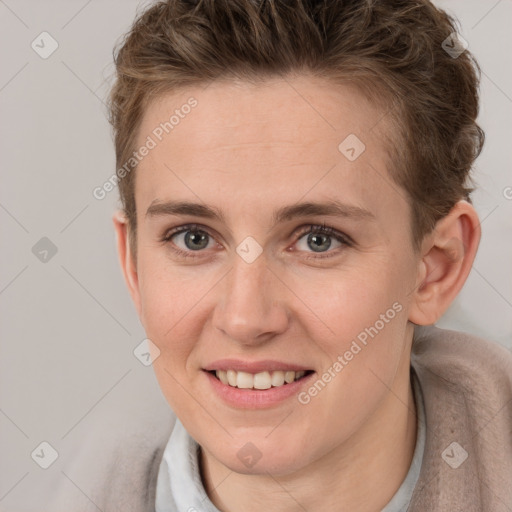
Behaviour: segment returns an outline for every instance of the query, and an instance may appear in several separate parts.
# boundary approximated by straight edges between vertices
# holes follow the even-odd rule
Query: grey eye
[[[193,230],[189,229],[178,233],[172,236],[173,241],[179,248],[183,249],[176,240],[179,237],[183,237],[183,241],[186,249],[193,251],[201,250],[207,248],[210,241],[210,235],[203,231],[199,230]]]
[[[298,249],[308,252],[315,252],[319,253],[328,251],[331,248],[334,237],[333,235],[324,234],[320,233],[306,233],[297,241]],[[343,244],[340,242],[335,240],[339,245],[336,247],[341,247]],[[301,242],[303,246],[300,247]]]

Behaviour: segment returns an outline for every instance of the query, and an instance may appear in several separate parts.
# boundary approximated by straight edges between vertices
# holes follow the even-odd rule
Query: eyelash
[[[354,244],[351,238],[329,226],[323,225],[309,225],[308,229],[300,231],[295,235],[297,238],[296,242],[301,239],[304,235],[312,233],[317,234],[324,234],[332,237],[347,247],[352,247]],[[180,233],[190,231],[200,231],[206,233],[209,237],[215,238],[203,226],[196,224],[186,224],[165,233],[161,240],[162,243],[167,243],[171,242],[172,237]],[[175,246],[171,247],[174,252],[181,257],[188,258],[195,258],[200,257],[192,253],[194,251],[185,251]],[[306,259],[315,259],[315,260],[327,258],[335,256],[335,255],[327,253],[325,255],[305,256]]]

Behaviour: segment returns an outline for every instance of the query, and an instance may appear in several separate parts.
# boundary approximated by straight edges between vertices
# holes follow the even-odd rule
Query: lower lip
[[[260,409],[270,407],[280,403],[289,398],[298,394],[301,389],[308,383],[315,374],[314,372],[288,384],[263,390],[245,389],[241,389],[224,384],[217,378],[209,372],[205,371],[204,372],[218,396],[229,405],[239,408],[254,409]]]

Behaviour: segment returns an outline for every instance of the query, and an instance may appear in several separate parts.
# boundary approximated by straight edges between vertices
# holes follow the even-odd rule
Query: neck
[[[366,512],[380,510],[389,502],[404,480],[410,467],[416,442],[416,409],[410,379],[408,353],[397,374],[397,379],[376,411],[354,435],[337,446],[326,455],[292,474],[276,476],[271,474],[249,475],[234,473],[202,448],[200,462],[203,483],[210,499],[217,508],[223,512],[274,510],[278,512],[295,512],[302,509],[311,512],[319,512],[327,510],[350,510],[354,512]]]

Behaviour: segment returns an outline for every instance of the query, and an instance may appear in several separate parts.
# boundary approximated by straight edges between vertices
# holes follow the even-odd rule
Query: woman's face
[[[276,79],[257,85],[221,81],[163,96],[149,105],[139,131],[137,147],[146,146],[136,172],[137,244],[137,278],[132,293],[148,337],[161,351],[153,366],[166,399],[190,434],[219,462],[237,472],[287,474],[317,460],[344,443],[351,443],[378,421],[391,421],[398,400],[389,397],[409,389],[409,358],[412,328],[407,319],[411,293],[415,287],[419,262],[412,246],[409,208],[404,191],[392,181],[383,136],[390,127],[385,112],[373,107],[355,91],[305,76],[284,81]],[[332,232],[309,231],[325,224]],[[283,378],[299,380],[283,384]]]

